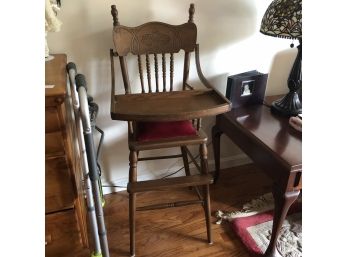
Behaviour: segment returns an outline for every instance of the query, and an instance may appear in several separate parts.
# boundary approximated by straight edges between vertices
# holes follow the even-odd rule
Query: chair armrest
[[[203,74],[201,68],[200,64],[199,51],[199,44],[196,44],[195,51],[195,57],[196,67],[199,78],[205,87],[209,88],[213,88],[213,87],[208,81]]]
[[[202,72],[200,64],[199,51],[199,44],[196,44],[195,51],[195,59],[197,72],[200,80],[203,84],[206,87],[213,90],[221,97],[227,102],[229,103],[229,108],[231,109],[232,104],[224,95],[219,92],[221,91],[216,90],[214,86],[213,87],[205,77]]]

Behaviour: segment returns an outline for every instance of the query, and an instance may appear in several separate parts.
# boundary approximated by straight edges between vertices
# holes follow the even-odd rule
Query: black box
[[[264,74],[259,72],[255,70],[250,71],[234,75],[228,77],[227,82],[226,92],[226,96],[232,103],[232,108],[236,108],[247,105],[258,104],[262,104],[264,98],[268,74]]]

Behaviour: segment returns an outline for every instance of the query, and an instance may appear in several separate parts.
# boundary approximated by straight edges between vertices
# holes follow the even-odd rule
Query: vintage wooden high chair
[[[118,12],[115,5],[110,6],[113,19],[113,38],[115,50],[110,50],[112,80],[111,101],[111,119],[128,121],[129,167],[129,182],[127,188],[129,195],[130,254],[135,257],[135,211],[183,206],[194,204],[201,204],[204,209],[208,241],[212,244],[211,230],[209,185],[213,182],[212,175],[208,173],[207,156],[207,137],[201,128],[201,118],[207,116],[213,116],[230,110],[230,102],[210,85],[201,72],[199,60],[199,49],[196,43],[197,29],[193,21],[194,5],[190,4],[188,22],[181,25],[172,25],[160,22],[149,22],[136,27],[121,26],[118,19]],[[182,157],[185,170],[185,176],[143,181],[137,181],[137,162],[157,159],[174,158]],[[196,189],[199,197],[196,201],[181,201],[173,203],[155,204],[148,206],[136,207],[136,194],[148,191],[160,191],[188,187]],[[133,55],[137,57],[141,89],[141,93],[132,93],[126,59],[127,55]],[[184,51],[182,90],[178,91],[173,91],[174,63],[174,54],[180,51]],[[194,51],[198,75],[205,88],[200,90],[194,90],[188,82],[190,63],[190,55]],[[150,157],[139,158],[139,151],[167,148],[180,147],[181,155]],[[118,57],[124,85],[125,94],[115,94],[115,72],[114,57]],[[200,168],[186,146],[199,145],[200,161]],[[201,173],[193,175],[189,170],[188,156],[189,155]],[[145,82],[142,68],[144,58],[146,67],[147,87]],[[162,85],[160,85],[160,66],[162,66]],[[167,71],[166,62],[169,55],[169,71]],[[166,85],[167,75],[170,83]],[[151,77],[156,79],[152,85]],[[154,71],[150,69],[152,63]]]

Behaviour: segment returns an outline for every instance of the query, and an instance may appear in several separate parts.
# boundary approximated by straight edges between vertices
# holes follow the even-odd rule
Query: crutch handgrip
[[[86,90],[87,92],[87,84],[85,78],[86,77],[82,74],[77,74],[75,77],[76,86],[77,92],[80,87],[84,87]]]
[[[73,69],[75,72],[76,74],[77,71],[75,63],[71,62],[69,62],[66,66],[66,67],[68,74],[70,70]]]

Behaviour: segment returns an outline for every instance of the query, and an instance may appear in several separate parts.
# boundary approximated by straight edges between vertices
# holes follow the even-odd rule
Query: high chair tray
[[[141,94],[114,95],[111,108],[111,118],[114,120],[137,121],[166,121],[185,120],[208,116],[214,116],[229,111],[231,108],[231,103],[222,95],[212,89],[206,90],[188,90],[184,91],[162,92]]]

